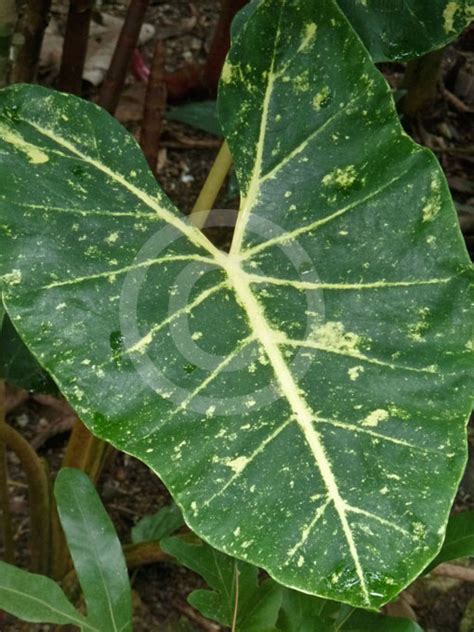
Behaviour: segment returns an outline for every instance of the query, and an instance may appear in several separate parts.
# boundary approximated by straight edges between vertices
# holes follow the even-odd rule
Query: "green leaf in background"
[[[222,137],[222,132],[217,113],[217,105],[216,101],[190,103],[173,107],[168,110],[166,115],[168,119],[185,123],[191,126],[219,137]],[[227,199],[230,200],[239,196],[239,189],[237,179],[233,168],[229,175],[227,187]]]
[[[85,631],[105,632],[105,631],[88,623],[69,601],[59,586],[52,580],[46,577],[31,573],[0,561],[0,608],[24,621],[35,623],[70,624],[80,627]]]
[[[10,320],[7,316],[2,319],[3,314],[0,314],[0,378],[5,380],[21,388],[42,393],[56,393],[57,389],[53,382],[20,338]]]
[[[470,511],[466,511],[450,516],[443,545],[439,553],[429,566],[427,572],[441,563],[466,557],[474,556],[474,512]]]
[[[216,101],[205,101],[203,102],[193,102],[169,108],[166,113],[166,118],[170,120],[178,121],[219,137],[222,137],[222,132],[217,115]]]
[[[428,52],[442,47],[455,39],[459,34],[474,18],[474,5],[472,0],[399,0],[337,0],[338,4],[345,13],[354,28],[358,33],[376,62],[401,60],[420,56]]]
[[[257,585],[258,569],[219,552],[202,542],[198,543],[184,540],[183,538],[169,538],[160,543],[162,549],[174,557],[185,566],[202,576],[214,591],[198,590],[191,593],[187,601],[208,618],[217,621],[226,626],[231,626],[234,618],[236,577],[239,577],[239,592],[236,625],[235,630],[243,632],[370,632],[422,632],[420,627],[407,620],[389,617],[355,609],[343,604],[326,600],[282,587],[271,580],[266,580]]]
[[[132,543],[138,543],[146,541],[160,540],[171,535],[181,527],[184,523],[182,512],[176,504],[173,503],[162,508],[154,514],[145,516],[132,528],[131,535]]]
[[[343,632],[423,632],[422,628],[416,623],[406,619],[385,616],[359,610],[356,610],[342,626],[337,629]]]
[[[235,632],[262,632],[272,629],[276,622],[281,602],[282,587],[270,579],[259,582],[257,568],[221,553],[203,542],[189,542],[181,538],[168,538],[160,542],[161,549],[175,557],[180,563],[202,576],[211,590],[197,590],[192,592],[188,599],[189,603],[196,608],[205,616],[227,626],[231,626],[236,615]]]
[[[335,629],[335,619],[340,610],[346,610],[353,611],[350,607],[321,599],[292,590],[286,589],[283,592],[282,604],[277,623],[278,632],[333,632]],[[330,606],[335,606],[335,612],[330,612]]]
[[[445,46],[458,37],[474,18],[474,5],[472,0],[396,0],[389,2],[385,0],[335,0],[366,46],[375,62],[406,60],[417,57]],[[257,8],[260,0],[252,0],[237,15],[233,23],[232,31],[234,38]]]
[[[91,104],[35,86],[12,86],[0,96],[0,217],[9,232],[0,233],[0,269],[11,269],[2,296],[12,321],[91,431],[146,462],[166,483],[191,528],[217,548],[261,567],[287,586],[357,606],[378,608],[411,582],[438,552],[466,456],[465,423],[472,402],[469,375],[472,366],[468,260],[445,179],[432,153],[416,146],[401,130],[388,87],[333,1],[263,0],[234,39],[221,84],[219,115],[234,158],[243,197],[230,256],[219,251],[182,216],[157,186],[134,140],[110,117]]]
[[[87,475],[77,469],[65,468],[59,471],[54,490],[60,519],[83,593],[86,601],[88,622],[102,632],[132,632],[132,623],[131,592],[127,569],[120,544],[114,527],[102,504],[94,487]]]

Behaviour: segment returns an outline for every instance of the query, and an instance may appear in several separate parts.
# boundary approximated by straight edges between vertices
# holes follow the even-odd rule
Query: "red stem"
[[[99,104],[112,114],[114,113],[119,101],[120,95],[124,86],[127,72],[132,56],[133,52],[136,47],[148,4],[148,0],[131,0],[123,26],[115,48],[111,63],[101,88],[99,96]]]
[[[81,93],[83,71],[87,52],[90,23],[95,0],[70,0],[61,64],[58,82],[57,86],[59,90],[78,95]]]
[[[219,18],[209,53],[204,73],[204,80],[209,93],[214,96],[217,92],[218,83],[230,44],[230,32],[232,22],[237,12],[246,5],[248,0],[221,0],[221,9]]]
[[[230,44],[230,35],[231,25],[236,13],[247,4],[247,0],[221,0],[221,11],[206,64],[204,66],[194,63],[188,64],[171,73],[165,75],[165,80],[168,90],[168,98],[170,102],[178,102],[188,97],[204,98],[216,95],[220,76]]]

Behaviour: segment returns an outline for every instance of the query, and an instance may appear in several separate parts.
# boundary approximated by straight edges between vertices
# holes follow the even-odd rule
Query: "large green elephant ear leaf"
[[[336,0],[344,12],[370,52],[375,61],[392,61],[415,58],[433,50],[440,48],[455,39],[459,34],[474,18],[474,5],[472,0],[391,0]]]
[[[3,299],[15,326],[93,432],[146,462],[167,484],[191,528],[217,548],[267,569],[273,577],[292,588],[372,609],[391,599],[425,567],[440,548],[448,514],[465,462],[465,422],[470,404],[468,370],[471,366],[468,261],[445,180],[432,154],[414,145],[401,130],[387,86],[334,1],[267,0],[260,3],[235,39],[221,80],[220,117],[236,162],[243,198],[230,256],[216,250],[201,233],[189,225],[159,190],[134,140],[110,117],[91,104],[37,87],[12,86],[0,96],[0,224],[0,269],[9,269]]]

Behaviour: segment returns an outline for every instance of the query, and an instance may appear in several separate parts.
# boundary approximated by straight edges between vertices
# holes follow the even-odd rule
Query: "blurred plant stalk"
[[[1,0],[0,3],[0,88],[5,87],[9,83],[10,60],[10,52],[13,34],[15,29],[17,19],[16,4],[15,0]]]

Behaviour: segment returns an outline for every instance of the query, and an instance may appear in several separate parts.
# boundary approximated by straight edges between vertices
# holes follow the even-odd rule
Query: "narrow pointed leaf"
[[[55,494],[60,519],[83,593],[86,601],[88,622],[102,632],[131,632],[132,628],[131,592],[127,569],[120,544],[114,527],[102,504],[94,487],[87,475],[79,470],[71,468],[64,468],[59,472],[55,485]]]
[[[344,12],[370,52],[375,61],[391,61],[415,58],[430,51],[440,48],[455,39],[459,34],[474,18],[474,5],[472,0],[404,0],[394,0],[390,2],[383,0],[336,0]]]
[[[44,576],[33,574],[0,561],[0,608],[24,621],[35,623],[68,624],[80,627],[85,631],[94,631],[99,632],[100,629],[88,624],[84,618],[68,600],[59,586],[52,580]]]
[[[333,0],[305,4],[295,0],[265,0],[257,5],[235,38],[221,83],[220,118],[236,163],[243,199],[230,257],[218,251],[180,215],[159,189],[133,139],[94,105],[36,87],[11,87],[0,99],[0,141],[1,221],[16,238],[0,233],[0,269],[10,269],[3,300],[13,321],[91,430],[149,464],[169,487],[188,524],[215,547],[260,566],[285,585],[358,606],[376,608],[413,580],[439,549],[455,491],[466,460],[465,424],[471,401],[468,372],[471,368],[468,261],[445,180],[433,154],[414,145],[400,128],[388,87]]]

